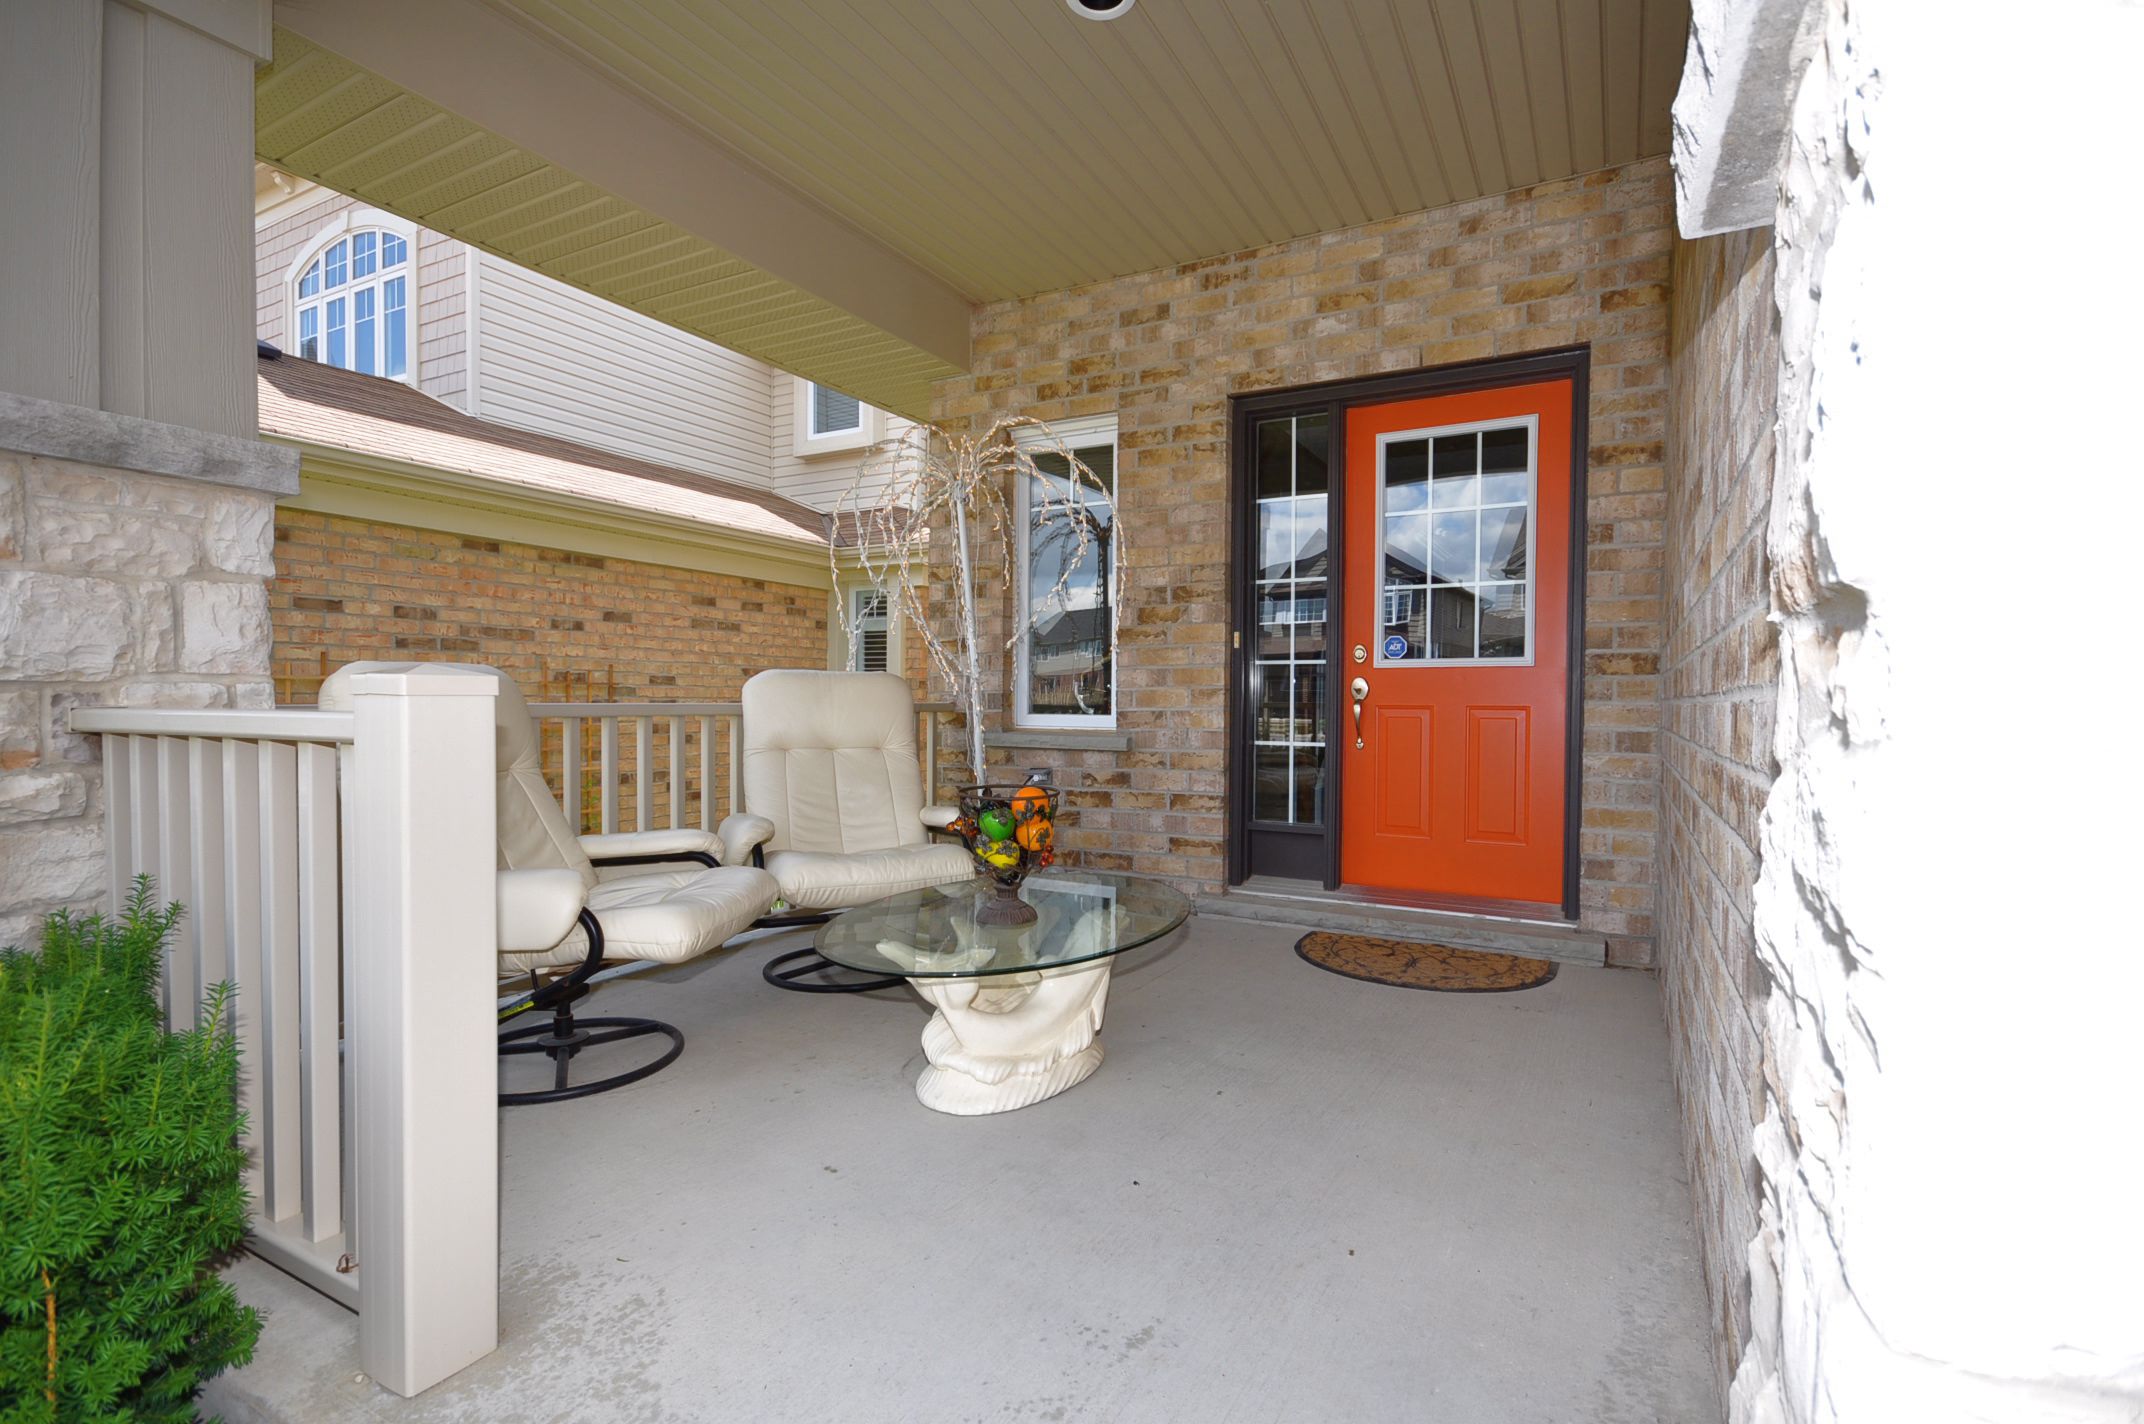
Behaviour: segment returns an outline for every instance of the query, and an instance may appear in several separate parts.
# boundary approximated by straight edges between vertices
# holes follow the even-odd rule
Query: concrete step
[[[1194,909],[1200,915],[1243,919],[1424,943],[1436,943],[1599,968],[1606,963],[1606,942],[1603,934],[1571,926],[1375,903],[1328,893],[1314,886],[1297,892],[1240,887],[1194,896]]]

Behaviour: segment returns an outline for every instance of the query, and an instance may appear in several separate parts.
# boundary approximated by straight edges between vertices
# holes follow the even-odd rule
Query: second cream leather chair
[[[929,828],[947,826],[958,814],[949,806],[924,806],[914,701],[906,680],[894,674],[778,669],[758,673],[742,687],[742,780],[745,812],[724,823],[725,863],[734,863],[732,844],[749,844],[776,881],[789,914],[813,915],[849,908],[906,890],[967,881],[975,872],[974,862],[962,845],[930,838]],[[769,980],[787,987],[808,987],[773,976]]]

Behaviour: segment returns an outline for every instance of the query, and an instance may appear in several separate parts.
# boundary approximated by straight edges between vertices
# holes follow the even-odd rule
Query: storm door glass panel
[[[1535,475],[1533,422],[1432,432],[1385,441],[1380,450],[1380,513],[1383,547],[1378,665],[1531,660],[1532,563]]]
[[[1324,825],[1326,797],[1326,672],[1329,583],[1330,420],[1322,414],[1264,419],[1255,426],[1256,551],[1257,567],[1254,633],[1251,818],[1257,821],[1309,826]]]

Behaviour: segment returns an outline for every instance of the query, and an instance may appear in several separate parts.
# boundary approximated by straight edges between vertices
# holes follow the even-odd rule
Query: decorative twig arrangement
[[[1035,604],[1062,603],[1072,578],[1101,539],[1116,536],[1110,488],[1042,422],[1025,416],[999,419],[979,436],[961,435],[919,424],[875,448],[834,510],[835,527],[847,527],[855,541],[857,566],[917,634],[967,722],[970,764],[976,781],[984,780],[982,663],[977,628],[977,600],[983,596],[1016,597],[1017,515],[1008,495],[1016,480],[1027,480],[1031,553],[1048,545],[1058,566],[1054,587],[1034,594]],[[953,576],[950,586],[930,582],[930,529],[942,519],[951,528]],[[950,617],[935,625],[929,616],[931,596],[951,599]],[[985,531],[995,540],[996,557],[984,563],[976,547]],[[846,599],[839,601],[843,629],[853,643],[856,632]],[[1111,510],[1110,534],[1102,534],[1095,505]],[[1008,651],[1026,631],[1016,616]],[[838,540],[831,556],[837,576],[842,566]],[[1104,575],[1114,578],[1116,559],[1105,560]],[[941,630],[950,626],[956,647]],[[1039,468],[1037,457],[1058,468]]]

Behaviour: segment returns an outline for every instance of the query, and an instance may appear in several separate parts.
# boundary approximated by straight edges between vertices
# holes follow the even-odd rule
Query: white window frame
[[[863,647],[860,635],[864,630],[864,617],[858,606],[865,598],[876,597],[884,601],[885,612],[875,621],[882,622],[885,636],[886,666],[881,670],[899,675],[904,671],[899,655],[896,619],[890,594],[869,583],[850,586],[846,592],[847,604],[845,625],[848,643],[846,665],[848,671],[864,671],[861,665]]]
[[[1119,462],[1117,418],[1112,415],[1051,423],[1050,437],[1074,453],[1103,446],[1110,448],[1114,473],[1109,494],[1112,506],[1109,598],[1110,712],[1089,714],[1035,713],[1030,710],[1031,688],[1029,673],[1030,594],[1029,535],[1031,521],[1029,480],[1023,476],[1015,480],[1014,516],[1017,533],[1015,577],[1017,629],[1013,662],[1013,722],[1022,729],[1115,730],[1121,694],[1118,685],[1122,581],[1119,495],[1124,481]],[[1027,450],[1048,449],[1053,441],[1032,426],[1015,431],[1015,443]]]
[[[1427,439],[1433,443],[1435,438],[1522,426],[1528,431],[1527,470],[1527,577],[1521,584],[1527,595],[1525,632],[1526,655],[1514,658],[1435,658],[1390,659],[1384,654],[1384,622],[1376,625],[1375,668],[1464,668],[1531,667],[1536,664],[1539,576],[1536,546],[1541,515],[1539,493],[1539,416],[1529,414],[1380,434],[1376,446],[1376,536],[1378,549],[1384,548],[1387,487],[1385,477],[1388,447],[1391,443]],[[1388,592],[1382,577],[1383,562],[1380,556],[1377,612],[1385,614]],[[1423,497],[1433,499],[1434,469]],[[1425,520],[1433,520],[1434,504],[1424,507]],[[1436,585],[1430,584],[1423,593],[1426,601]],[[1479,551],[1479,523],[1477,518],[1477,556]],[[1477,615],[1477,647],[1480,627]],[[1433,521],[1429,538],[1434,539]]]
[[[388,377],[379,372],[368,373],[420,388],[419,227],[396,215],[370,207],[346,209],[317,229],[286,271],[283,283],[284,317],[282,350],[295,357],[300,353],[299,307],[320,300],[324,321],[325,303],[322,299],[299,299],[298,286],[306,270],[333,245],[355,231],[378,230],[398,237],[407,244],[406,308],[408,315],[407,357],[404,374]],[[321,334],[324,355],[325,329]],[[354,370],[354,366],[336,368]]]
[[[813,426],[813,392],[818,383],[800,376],[792,377],[793,403],[793,445],[797,456],[810,458],[865,449],[876,440],[883,421],[882,413],[867,403],[858,400],[858,425],[848,429],[824,433],[815,432]]]

